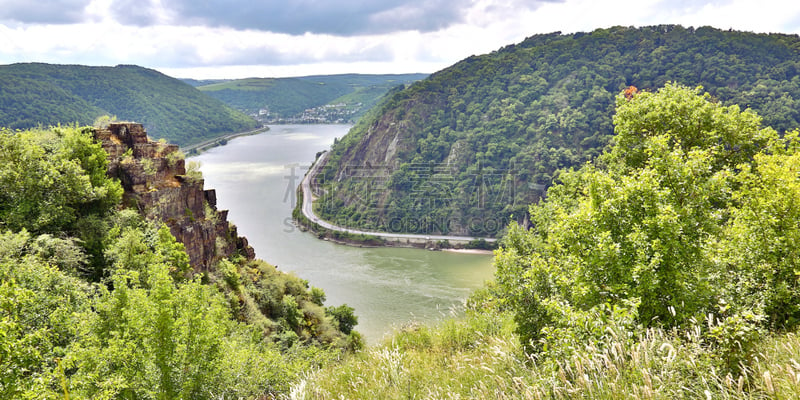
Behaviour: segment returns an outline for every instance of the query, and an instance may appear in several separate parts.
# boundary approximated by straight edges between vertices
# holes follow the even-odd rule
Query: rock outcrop
[[[200,271],[207,270],[220,259],[238,254],[250,259],[255,259],[254,251],[245,238],[238,236],[236,227],[227,221],[227,211],[216,209],[216,194],[214,190],[204,190],[204,180],[199,176],[187,175],[185,161],[177,145],[151,141],[142,125],[137,123],[111,123],[108,128],[95,130],[95,139],[101,142],[109,158],[108,175],[119,178],[125,191],[124,203],[135,208],[147,218],[165,223],[177,240],[183,243],[194,269]]]

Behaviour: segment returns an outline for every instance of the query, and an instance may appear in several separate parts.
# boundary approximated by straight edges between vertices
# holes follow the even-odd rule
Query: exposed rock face
[[[108,128],[95,130],[95,139],[101,142],[109,158],[108,175],[119,178],[125,190],[124,203],[137,208],[146,218],[164,222],[179,242],[183,243],[194,270],[206,270],[219,260],[238,253],[250,259],[255,259],[254,251],[245,237],[238,237],[236,227],[227,221],[227,210],[217,210],[215,190],[203,190],[204,180],[186,176],[185,161],[179,151],[179,146],[150,141],[141,123],[111,123]]]

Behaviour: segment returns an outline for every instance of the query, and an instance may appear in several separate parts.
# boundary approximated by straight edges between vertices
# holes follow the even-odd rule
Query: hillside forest
[[[123,184],[108,175],[108,154],[94,139],[93,128],[76,125],[0,130],[0,399],[551,399],[794,399],[800,392],[800,135],[798,37],[670,26],[613,28],[575,35],[539,35],[485,56],[472,57],[407,88],[397,88],[334,145],[321,183],[328,186],[321,210],[331,221],[375,228],[388,217],[424,221],[424,217],[507,221],[493,231],[480,224],[456,224],[470,233],[500,236],[493,280],[465,299],[465,315],[428,326],[410,323],[380,344],[364,349],[355,311],[347,305],[329,306],[323,290],[264,261],[233,254],[204,270],[192,269],[186,250],[165,225],[144,217],[134,205],[125,203]],[[469,197],[502,193],[512,182],[525,188],[489,201]],[[170,181],[203,180],[196,168]],[[481,181],[483,189],[475,190],[475,176],[503,179]]]
[[[800,201],[800,131],[794,129],[782,135],[762,122],[760,115],[735,105],[727,106],[698,89],[668,83],[654,92],[620,93],[615,99],[614,143],[590,164],[561,172],[541,202],[530,205],[531,230],[512,222],[495,255],[495,280],[469,297],[467,316],[435,326],[413,327],[399,332],[389,341],[328,366],[301,381],[297,398],[313,399],[432,398],[521,399],[611,399],[634,398],[665,399],[790,399],[799,396],[800,346],[797,330],[800,319]]]
[[[186,80],[204,93],[223,102],[236,109],[255,116],[260,120],[270,123],[283,123],[292,122],[307,123],[311,122],[322,123],[353,123],[376,104],[390,89],[412,83],[428,76],[424,74],[377,75],[345,74],[343,75],[309,76],[289,78],[255,78],[232,80],[200,81]]]
[[[800,40],[796,35],[764,34],[662,25],[638,28],[617,27],[585,33],[536,35],[486,55],[470,57],[403,90],[395,91],[333,146],[325,173],[320,179],[328,195],[320,201],[319,214],[333,223],[370,230],[486,236],[501,236],[510,220],[529,226],[528,205],[541,199],[561,170],[578,167],[597,158],[613,141],[615,96],[628,87],[651,91],[671,82],[695,87],[699,85],[715,99],[726,105],[736,105],[759,112],[767,125],[782,133],[797,126],[800,119]]]
[[[142,123],[153,137],[183,146],[230,133],[246,131],[258,127],[255,120],[215,99],[211,98],[189,85],[150,69],[132,65],[121,65],[114,67],[94,67],[74,65],[56,65],[32,63],[0,65],[0,126],[12,129],[26,129],[67,124],[91,125],[98,117],[106,115],[114,116],[121,120],[136,121]]]
[[[124,205],[121,181],[107,177],[107,153],[92,137],[93,128],[65,126],[21,131],[0,129],[0,399],[215,399],[268,398],[286,392],[301,374],[361,347],[362,339],[352,328],[358,323],[352,308],[345,305],[324,307],[324,291],[263,261],[233,254],[205,270],[192,269],[183,243],[178,242],[165,225],[143,217],[135,206]]]

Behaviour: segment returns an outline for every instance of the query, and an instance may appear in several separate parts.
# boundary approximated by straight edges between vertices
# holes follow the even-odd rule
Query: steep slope
[[[214,189],[204,190],[204,179],[187,175],[185,161],[177,146],[153,141],[149,139],[143,125],[136,123],[113,123],[104,129],[95,129],[94,136],[108,155],[108,175],[119,179],[125,191],[123,199],[126,204],[135,205],[139,212],[151,220],[157,220],[167,225],[175,238],[184,245],[191,264],[197,271],[206,271],[222,259],[238,254],[251,260],[255,258],[254,250],[248,245],[246,237],[238,237],[236,227],[227,220],[227,211],[216,209],[216,193]]]
[[[40,80],[20,77],[8,78],[0,71],[0,76],[4,76],[0,83],[0,125],[13,129],[23,129],[35,126],[39,124],[48,125],[56,125],[63,122],[76,121],[86,123],[93,121],[96,117],[105,113],[104,111],[69,91]]]
[[[153,137],[164,138],[173,143],[183,145],[228,133],[250,129],[256,127],[256,122],[243,114],[206,95],[189,85],[153,70],[131,65],[122,65],[114,67],[96,67],[69,65],[28,64],[0,65],[0,126],[22,129],[39,125],[52,125],[63,123],[91,124],[96,117],[105,114],[116,115],[119,119],[141,121]]]
[[[525,222],[528,204],[540,198],[553,180],[556,169],[579,165],[597,156],[613,136],[612,118],[615,96],[630,85],[648,91],[671,81],[690,86],[701,85],[724,104],[737,104],[757,110],[766,123],[781,131],[800,125],[800,40],[797,35],[759,34],[665,25],[639,28],[618,27],[571,35],[553,34],[537,35],[487,55],[470,57],[393,95],[334,145],[321,181],[328,195],[319,202],[321,216],[340,225],[379,230],[495,236],[512,218]]]
[[[201,177],[187,170],[177,146],[150,140],[140,123],[110,123],[107,128],[64,126],[26,130],[0,129],[0,339],[2,380],[0,399],[40,399],[63,398],[262,399],[288,397],[290,385],[311,370],[338,359],[346,351],[359,349],[363,342],[354,328],[358,321],[351,307],[343,305],[325,307],[325,293],[302,279],[258,259],[226,219],[227,211],[216,210],[214,190],[204,190]]]
[[[324,75],[289,78],[253,78],[216,82],[203,85],[204,81],[185,80],[212,97],[216,98],[235,108],[248,113],[255,113],[262,109],[268,109],[273,118],[293,118],[305,110],[333,103],[348,103],[358,110],[356,117],[360,116],[392,87],[417,81],[428,75],[422,74],[378,75],[344,74],[342,75]],[[347,96],[356,94],[355,97]]]

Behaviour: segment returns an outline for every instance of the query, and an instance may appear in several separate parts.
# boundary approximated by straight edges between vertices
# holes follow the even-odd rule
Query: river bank
[[[266,132],[270,130],[269,126],[264,126],[254,130],[229,134],[219,137],[207,140],[196,144],[186,146],[180,148],[181,151],[190,156],[198,155],[212,148],[225,145],[230,140],[240,137],[255,135]]]
[[[421,248],[430,250],[457,249],[491,250],[496,248],[496,239],[490,238],[460,236],[366,231],[339,226],[324,220],[315,214],[312,206],[315,199],[312,183],[321,169],[326,165],[327,151],[318,153],[316,159],[303,177],[301,183],[296,191],[298,200],[292,214],[295,221],[300,227],[309,230],[314,233],[321,239],[326,239],[348,245],[356,245],[360,247],[398,247]]]
[[[457,253],[464,254],[489,255],[493,255],[495,251],[491,250],[475,249],[460,249],[452,248],[450,249],[442,249],[442,251]]]
[[[383,246],[341,245],[330,240],[320,240],[316,234],[301,230],[292,218],[292,211],[300,200],[296,188],[319,150],[329,148],[336,137],[343,137],[349,127],[338,125],[271,125],[268,133],[238,138],[188,159],[201,162],[205,185],[216,188],[218,209],[229,210],[228,219],[238,226],[239,234],[247,237],[257,256],[284,271],[291,272],[307,281],[309,285],[323,289],[327,298],[325,305],[346,304],[354,309],[359,322],[355,329],[363,334],[369,344],[379,343],[386,333],[413,322],[433,323],[449,315],[451,309],[461,310],[468,295],[493,277],[492,256]]]

